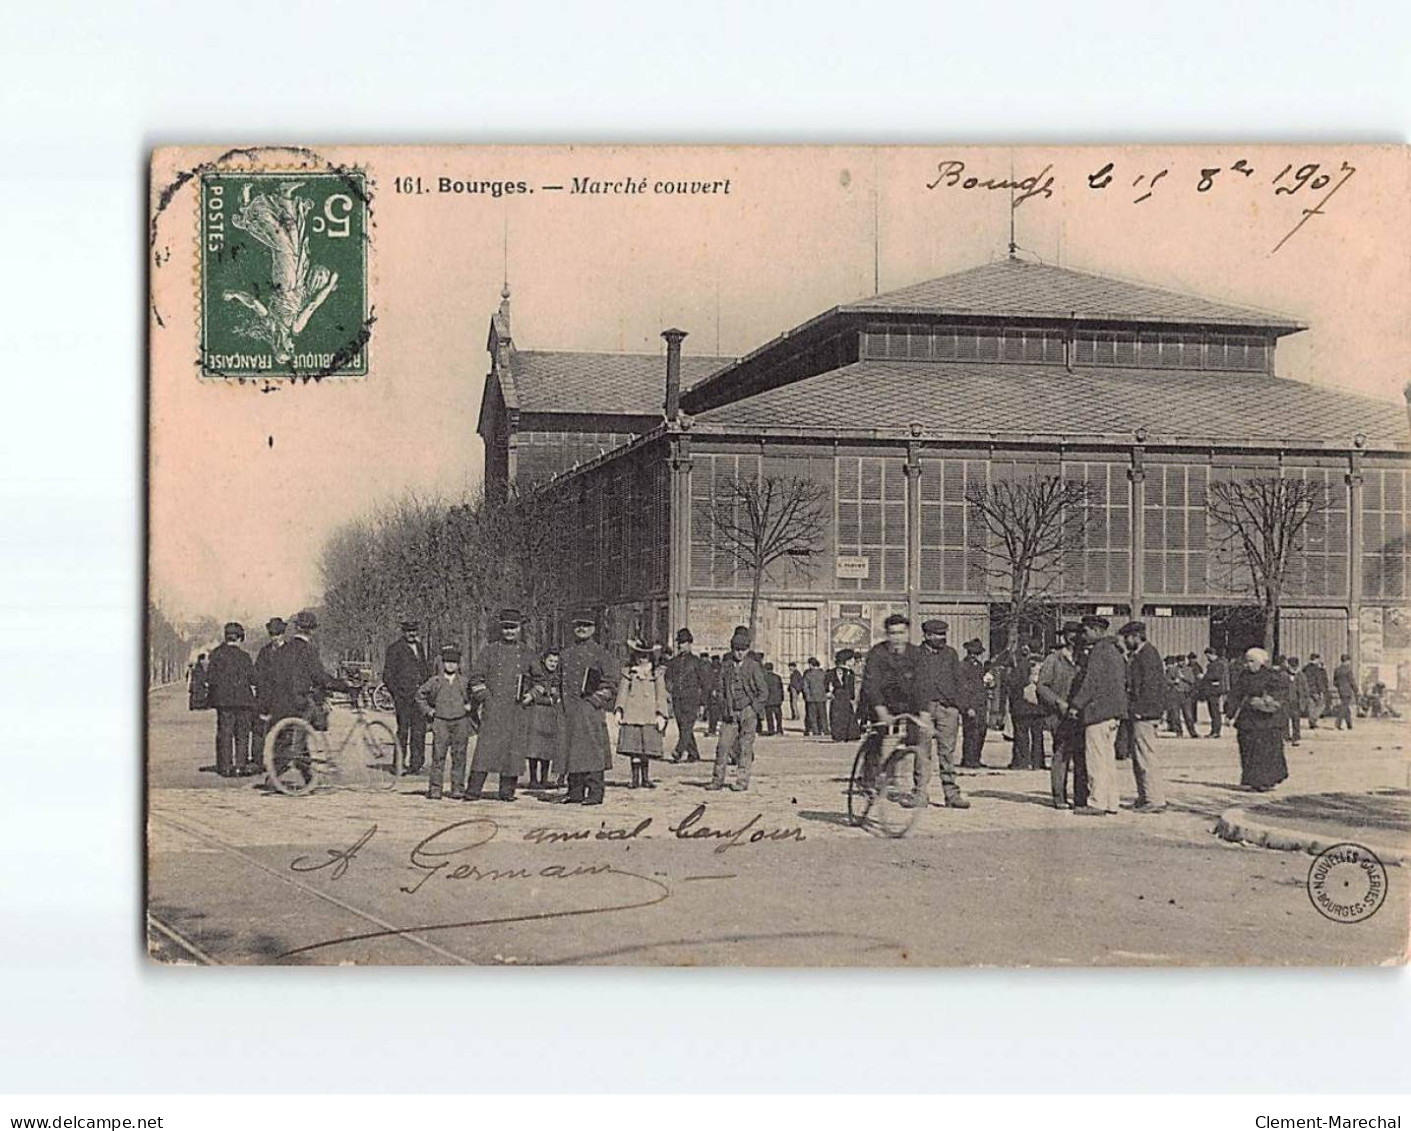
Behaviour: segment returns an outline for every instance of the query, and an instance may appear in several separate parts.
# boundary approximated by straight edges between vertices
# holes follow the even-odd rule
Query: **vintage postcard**
[[[190,147],[152,155],[148,241],[150,378],[146,924],[151,957],[179,963],[840,966],[1387,965],[1406,961],[1411,897],[1411,159],[1403,147],[1219,145],[1170,147]]]

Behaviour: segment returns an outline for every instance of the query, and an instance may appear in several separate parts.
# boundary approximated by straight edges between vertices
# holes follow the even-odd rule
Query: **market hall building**
[[[827,488],[830,522],[809,572],[778,569],[764,582],[757,647],[780,663],[870,644],[890,611],[948,618],[953,642],[976,636],[996,647],[1004,590],[989,577],[978,544],[984,535],[964,502],[967,486],[1011,476],[1058,475],[1092,485],[1083,545],[1064,555],[1053,616],[1100,610],[1117,620],[1139,614],[1162,651],[1238,650],[1262,638],[1248,575],[1218,552],[1207,505],[1211,484],[1243,473],[1300,476],[1324,485],[1330,506],[1309,524],[1283,604],[1280,647],[1291,655],[1354,653],[1364,674],[1405,690],[1408,487],[1411,456],[1406,415],[1395,405],[1277,376],[1277,343],[1309,328],[1292,319],[1074,270],[1010,258],[825,311],[737,360],[681,356],[681,331],[666,331],[666,356],[517,352],[510,333],[508,294],[490,325],[491,362],[479,419],[490,491],[530,490],[556,507],[564,604],[599,609],[604,639],[615,644],[636,633],[664,642],[678,625],[689,625],[705,651],[723,651],[733,625],[747,621],[751,581],[712,539],[706,515],[728,477],[762,475],[809,477]]]

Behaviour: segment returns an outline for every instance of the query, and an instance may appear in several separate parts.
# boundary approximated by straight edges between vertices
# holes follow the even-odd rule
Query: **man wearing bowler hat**
[[[240,645],[245,636],[243,625],[230,621],[223,628],[224,642],[211,652],[208,663],[208,705],[216,710],[215,744],[217,773],[224,777],[242,776],[248,773],[251,762],[251,729],[255,705],[255,674],[251,659]]]
[[[694,638],[690,630],[683,627],[676,635],[677,652],[665,666],[665,680],[678,730],[677,743],[671,760],[676,761],[699,762],[700,756],[694,733],[694,726],[702,705],[707,701],[712,674],[709,664],[693,653]]]
[[[960,712],[963,736],[961,766],[967,768],[978,768],[982,766],[981,756],[988,725],[988,691],[985,685],[984,645],[977,637],[964,643],[965,656],[959,667],[961,690]]]
[[[515,801],[518,778],[524,766],[528,719],[523,701],[536,659],[533,650],[521,640],[522,617],[516,609],[503,609],[498,616],[501,639],[481,650],[472,667],[470,685],[472,697],[481,707],[479,736],[472,760],[466,796],[467,800],[480,799],[488,773],[498,774],[498,798],[502,801]]]
[[[403,620],[400,624],[401,636],[386,648],[381,678],[393,696],[396,716],[397,742],[405,756],[404,774],[417,774],[424,766],[426,729],[424,715],[417,702],[417,691],[432,675],[419,634],[419,627],[415,621]]]
[[[269,639],[260,649],[254,661],[254,668],[256,703],[256,716],[252,730],[251,757],[247,772],[256,773],[262,768],[264,741],[270,725],[271,704],[274,690],[274,667],[277,654],[285,645],[287,626],[283,618],[277,616],[271,618],[265,626]]]

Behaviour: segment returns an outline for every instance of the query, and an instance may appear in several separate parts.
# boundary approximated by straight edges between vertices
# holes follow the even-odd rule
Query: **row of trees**
[[[189,624],[179,625],[171,620],[161,607],[154,601],[149,601],[147,612],[147,648],[146,685],[148,689],[184,680],[187,668],[195,653],[210,646],[211,641],[218,637],[220,626],[214,619],[208,617]]]
[[[431,647],[453,640],[472,647],[493,608],[509,604],[531,612],[530,640],[542,643],[566,609],[566,577],[552,565],[563,557],[560,527],[574,516],[556,514],[547,498],[512,495],[501,503],[480,497],[454,502],[408,495],[335,533],[323,550],[325,640],[342,653],[372,659],[403,617],[418,620]],[[1050,475],[969,484],[964,497],[974,527],[985,534],[974,545],[992,591],[1007,598],[1006,628],[1021,635],[1060,591],[1064,555],[1084,548],[1097,499],[1092,484]],[[751,475],[716,484],[712,505],[702,514],[716,546],[731,556],[751,583],[750,628],[755,629],[764,580],[787,571],[813,577],[825,548],[832,499],[826,486],[809,478]],[[1269,476],[1212,483],[1207,501],[1215,548],[1243,566],[1264,615],[1265,648],[1276,650],[1279,608],[1310,520],[1330,507],[1323,485],[1303,479]]]
[[[546,565],[552,532],[546,502],[513,496],[498,504],[481,496],[454,501],[408,493],[368,517],[343,525],[326,542],[319,563],[324,589],[321,637],[338,654],[373,660],[404,618],[418,621],[430,649],[452,641],[467,649],[475,644],[491,610],[508,605],[534,611],[535,619],[529,626],[531,640],[544,636],[552,619],[563,612],[563,595]]]

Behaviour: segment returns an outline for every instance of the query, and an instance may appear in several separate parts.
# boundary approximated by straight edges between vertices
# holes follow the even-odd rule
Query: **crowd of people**
[[[1096,614],[1063,624],[1056,645],[1041,656],[1022,643],[986,663],[981,640],[966,641],[963,659],[948,642],[949,626],[942,618],[925,620],[916,645],[908,617],[895,613],[884,622],[885,639],[863,655],[840,649],[826,672],[815,657],[779,673],[754,647],[750,629],[738,626],[723,654],[697,654],[691,629],[679,629],[671,649],[630,640],[626,667],[596,640],[596,617],[588,611],[572,617],[572,642],[537,650],[523,640],[524,617],[508,608],[498,615],[498,638],[480,650],[466,672],[458,645],[441,647],[433,664],[411,619],[386,650],[381,676],[393,699],[404,774],[428,776],[428,799],[482,800],[493,774],[497,800],[514,801],[521,787],[559,803],[600,805],[614,754],[628,759],[633,789],[653,789],[651,763],[663,757],[669,721],[677,725],[673,762],[700,762],[697,724],[716,740],[710,789],[749,790],[757,737],[784,734],[783,704],[806,735],[851,744],[865,738],[875,756],[878,718],[905,715],[927,720],[928,733],[910,735],[928,753],[916,763],[912,804],[928,804],[934,771],[946,806],[968,808],[955,768],[978,768],[987,730],[1003,729],[1013,745],[1008,769],[1049,770],[1053,806],[1095,816],[1118,811],[1118,761],[1132,761],[1138,812],[1161,812],[1167,801],[1156,739],[1163,724],[1170,735],[1197,737],[1198,708],[1204,704],[1211,738],[1229,721],[1238,733],[1242,787],[1269,790],[1288,776],[1283,743],[1299,744],[1302,721],[1314,728],[1329,710],[1338,728],[1350,727],[1359,692],[1349,656],[1329,675],[1316,652],[1305,664],[1251,648],[1237,666],[1207,648],[1203,665],[1195,654],[1161,655],[1138,620],[1109,633],[1109,620]],[[360,693],[359,686],[325,670],[313,640],[318,618],[307,611],[267,622],[269,642],[251,659],[240,623],[224,625],[224,643],[199,660],[191,678],[191,706],[215,708],[216,771],[225,777],[264,774],[263,737],[280,720],[294,716],[325,730],[328,692]],[[616,718],[615,752],[607,723]]]

